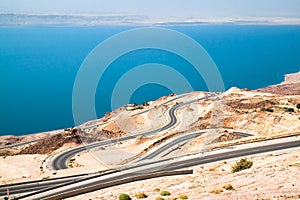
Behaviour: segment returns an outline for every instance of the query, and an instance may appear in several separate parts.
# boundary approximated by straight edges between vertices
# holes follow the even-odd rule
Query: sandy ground
[[[17,156],[13,156],[1,157],[0,160],[0,176],[1,184],[7,183],[10,182],[25,181],[34,177],[39,177],[42,173],[41,169],[40,168],[42,165],[43,160],[48,156],[42,155],[19,155]]]
[[[179,194],[184,194],[188,195],[189,199],[197,200],[206,199],[222,200],[235,199],[251,200],[256,199],[300,199],[300,150],[292,150],[294,151],[266,155],[258,157],[249,157],[254,163],[250,169],[235,173],[231,173],[231,167],[235,162],[235,160],[220,162],[196,167],[193,175],[181,176],[165,177],[135,182],[90,193],[71,198],[75,200],[84,199],[102,200],[113,199],[118,199],[119,193],[128,193],[135,200],[134,195],[142,191],[149,196],[147,199],[154,200],[160,194],[154,189],[168,190],[172,195],[164,198],[169,200],[177,198]],[[227,184],[231,184],[235,190],[227,191],[222,187]],[[224,190],[219,194],[212,194],[211,191],[220,189]]]
[[[49,171],[43,162],[49,155],[23,155],[0,157],[0,178],[1,184],[62,176],[100,171],[112,168],[123,161],[141,152],[153,143],[164,136],[182,131],[192,131],[209,128],[213,125],[224,125],[235,130],[239,130],[253,134],[259,137],[280,133],[300,130],[300,111],[295,108],[295,112],[287,113],[283,107],[295,107],[296,103],[300,101],[300,95],[288,96],[283,96],[231,88],[218,99],[214,101],[210,99],[191,104],[178,109],[176,113],[179,120],[176,126],[156,136],[149,138],[140,138],[81,153],[72,158],[71,163],[72,168],[58,171]],[[258,157],[253,157],[254,165],[251,169],[234,174],[230,172],[234,161],[222,162],[196,167],[194,175],[165,177],[128,184],[106,189],[72,198],[73,199],[116,199],[119,194],[125,192],[133,196],[139,192],[144,192],[149,195],[149,199],[155,199],[159,194],[153,190],[157,188],[170,191],[172,195],[164,199],[175,199],[180,193],[188,195],[190,199],[300,199],[300,150],[290,152]],[[163,97],[156,101],[150,102],[149,111],[133,117],[129,117],[144,110],[137,110],[124,114],[120,108],[118,112],[109,114],[105,117],[112,122],[90,130],[96,134],[104,127],[112,132],[112,137],[121,137],[113,134],[127,132],[131,134],[159,128],[168,122],[169,118],[167,114],[168,110],[177,103],[189,101],[196,98],[203,97],[204,93],[196,92],[165,105],[160,104],[172,97]],[[178,153],[183,154],[192,152],[199,143],[206,142],[208,137],[204,136],[190,142]],[[275,100],[277,105],[272,105],[273,112],[265,112],[261,111],[264,105],[258,103]],[[210,193],[211,190],[221,190],[224,185],[229,183],[234,187],[234,191],[224,191],[217,195]],[[0,143],[16,142],[16,138],[0,137]],[[68,144],[53,152],[54,153],[71,147],[76,144]],[[30,136],[26,139],[36,139],[36,137]],[[86,124],[94,124],[92,121]]]
[[[43,159],[46,158],[44,155],[29,155],[15,156],[11,157],[9,156],[4,159],[0,157],[0,185],[21,182],[53,178],[77,174],[94,173],[107,170],[109,168],[96,160],[92,165],[93,159],[90,159],[91,155],[87,154],[88,155],[82,157],[82,159],[89,159],[87,163],[91,164],[84,167],[75,167],[63,170],[54,171],[50,171],[46,168],[41,169]]]
[[[125,160],[130,158],[141,152],[152,144],[156,139],[161,137],[146,138],[142,137],[124,142],[120,142],[114,145],[110,145],[103,148],[99,148],[89,151],[81,153],[75,156],[76,165],[80,166],[89,167],[93,167],[98,166],[103,168],[101,169],[109,169],[117,167]]]

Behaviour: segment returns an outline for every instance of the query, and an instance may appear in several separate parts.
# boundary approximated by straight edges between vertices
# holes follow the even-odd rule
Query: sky
[[[42,13],[46,14],[50,13],[69,14],[83,13],[86,14],[122,14],[145,15],[152,17],[183,17],[187,18],[196,17],[208,18],[229,17],[300,17],[300,0],[0,0],[0,12],[19,13]]]

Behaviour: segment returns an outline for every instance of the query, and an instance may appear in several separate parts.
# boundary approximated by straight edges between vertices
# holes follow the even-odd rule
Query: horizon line
[[[4,12],[0,12],[0,16],[1,15],[5,17],[0,18],[0,25],[70,25],[88,25],[92,26],[99,25],[131,25],[135,26],[144,25],[161,25],[165,26],[174,25],[216,25],[221,24],[238,25],[300,25],[300,17],[216,17],[212,18],[202,17],[188,17],[184,18],[172,17],[166,17],[156,18],[145,15],[113,13],[92,14],[82,13],[70,14],[72,13],[24,13]],[[29,17],[24,19],[24,15],[25,16]],[[48,18],[47,21],[43,19]],[[91,18],[94,21],[90,21]]]

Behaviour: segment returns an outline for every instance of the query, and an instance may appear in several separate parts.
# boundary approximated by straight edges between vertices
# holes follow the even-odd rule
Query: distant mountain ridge
[[[144,15],[116,14],[67,14],[51,13],[47,14],[25,13],[0,13],[0,25],[67,25],[192,25],[215,24],[253,24],[268,25],[272,24],[277,25],[300,25],[300,18],[295,17],[287,18],[268,18],[270,17],[258,18],[251,17],[245,18],[216,18],[212,19],[194,18],[152,18],[148,16]]]
[[[66,25],[71,24],[86,25],[115,24],[123,24],[136,23],[142,20],[146,20],[146,16],[134,15],[75,15],[63,14],[65,15],[59,14],[24,14],[4,13],[0,14],[0,25],[31,25],[35,24],[48,25],[54,24],[55,25]]]

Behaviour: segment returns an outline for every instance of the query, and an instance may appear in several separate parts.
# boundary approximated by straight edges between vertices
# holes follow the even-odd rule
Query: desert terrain
[[[1,185],[26,181],[46,179],[84,173],[90,173],[117,169],[122,166],[129,166],[154,152],[167,143],[200,131],[204,132],[160,154],[151,160],[184,156],[192,156],[204,150],[212,150],[220,148],[230,148],[238,145],[269,141],[269,140],[299,137],[300,133],[300,73],[286,77],[286,81],[277,85],[255,90],[232,88],[222,93],[195,92],[179,95],[174,94],[140,105],[128,105],[106,114],[103,118],[88,122],[76,127],[25,136],[0,136],[0,172],[0,181]],[[163,199],[175,199],[181,195],[187,195],[189,199],[300,199],[300,148],[292,148],[291,149],[262,154],[253,155],[246,157],[253,162],[253,167],[233,174],[232,167],[240,158],[236,158],[192,167],[194,174],[158,178],[130,183],[104,189],[70,198],[71,199],[118,199],[118,194],[127,193],[134,199],[135,194],[143,192],[148,195],[148,199],[157,199],[160,190],[168,190],[171,194]],[[57,154],[81,145],[107,140],[116,138],[116,142],[101,147],[80,152],[71,158],[68,163],[68,169],[54,170],[49,164]],[[172,120],[169,111],[180,104],[184,104],[174,111],[177,120],[175,124],[164,130],[159,129],[169,124]],[[118,141],[122,137],[139,135],[125,141]],[[227,188],[228,184],[232,186],[231,190]],[[152,131],[156,133],[147,134]]]

